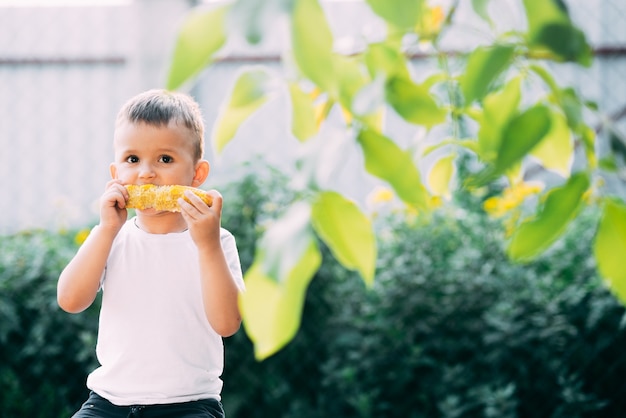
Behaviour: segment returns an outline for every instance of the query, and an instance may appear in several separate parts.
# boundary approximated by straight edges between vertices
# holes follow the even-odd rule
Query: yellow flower
[[[543,186],[537,184],[522,182],[505,190],[501,196],[495,196],[486,200],[483,205],[484,210],[492,216],[497,217],[502,217],[512,210],[520,206],[528,196],[541,192]]]
[[[382,186],[378,186],[368,195],[367,199],[369,204],[376,204],[389,202],[393,200],[394,196],[394,192],[390,189]]]
[[[445,15],[442,6],[435,6],[426,9],[425,13],[416,26],[415,30],[422,40],[427,40],[433,38],[441,29],[441,27],[445,19]]]
[[[88,228],[84,228],[77,232],[74,238],[74,243],[78,246],[82,245],[90,233],[90,229]]]

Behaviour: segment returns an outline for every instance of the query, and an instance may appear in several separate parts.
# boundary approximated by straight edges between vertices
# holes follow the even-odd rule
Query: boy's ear
[[[200,160],[196,163],[194,177],[192,183],[192,187],[198,187],[204,183],[208,176],[210,171],[210,163],[206,160]]]
[[[115,164],[116,163],[111,163],[109,167],[112,180],[117,178],[117,168]]]

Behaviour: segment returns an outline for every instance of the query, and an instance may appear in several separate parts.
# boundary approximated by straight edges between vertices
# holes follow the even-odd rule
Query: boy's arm
[[[78,313],[89,307],[95,299],[113,241],[125,221],[127,214],[125,207],[125,202],[128,197],[127,193],[121,183],[115,180],[108,183],[106,190],[101,199],[101,215],[100,224],[93,228],[91,232],[74,257],[61,273],[57,286],[57,300],[60,307],[64,310],[71,313]]]
[[[93,229],[75,256],[61,273],[57,286],[57,300],[60,307],[64,310],[71,313],[78,313],[89,307],[95,299],[113,240],[117,232],[108,230],[99,225]]]
[[[222,202],[222,196],[218,193],[212,190],[213,203],[210,208],[198,197],[191,193],[185,194],[192,204],[180,199],[181,211],[186,220],[192,237],[198,249],[202,286],[202,294],[206,316],[213,329],[220,335],[224,337],[231,336],[239,329],[241,322],[241,316],[238,306],[238,297],[239,291],[229,267],[221,245],[220,230],[220,222]]]

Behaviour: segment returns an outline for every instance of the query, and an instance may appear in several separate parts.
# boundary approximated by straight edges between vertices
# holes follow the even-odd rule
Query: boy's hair
[[[125,121],[133,123],[143,122],[153,126],[166,126],[172,121],[183,125],[191,132],[195,147],[193,156],[196,161],[202,158],[204,151],[204,125],[200,108],[197,102],[191,97],[186,94],[159,89],[154,89],[139,94],[133,97],[124,104],[117,115],[116,126]]]

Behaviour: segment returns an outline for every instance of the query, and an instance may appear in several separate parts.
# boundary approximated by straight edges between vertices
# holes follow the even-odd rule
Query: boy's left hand
[[[181,213],[186,222],[193,240],[199,249],[210,249],[221,248],[220,234],[220,230],[222,203],[222,195],[214,189],[206,193],[213,198],[212,206],[208,206],[203,202],[201,198],[189,191],[185,191],[185,196],[189,202],[182,198],[178,200],[181,209]]]

